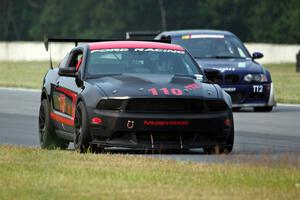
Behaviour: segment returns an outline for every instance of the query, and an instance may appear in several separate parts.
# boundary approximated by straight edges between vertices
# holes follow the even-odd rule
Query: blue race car
[[[270,72],[254,60],[264,57],[262,53],[256,52],[251,55],[238,37],[228,31],[206,30],[179,30],[177,31],[171,31],[163,32],[156,36],[156,39],[170,38],[173,43],[178,44],[186,48],[197,61],[200,66],[205,69],[217,69],[221,72],[218,80],[214,80],[231,96],[234,109],[238,110],[243,107],[253,107],[255,111],[261,111],[270,112],[276,104],[274,94],[274,89]]]
[[[181,45],[186,48],[204,70],[217,69],[221,72],[216,80],[215,75],[213,82],[216,82],[231,96],[234,110],[238,110],[244,107],[253,107],[255,111],[259,111],[270,112],[276,104],[274,94],[274,89],[270,72],[254,60],[264,57],[262,53],[256,52],[251,55],[238,37],[228,31],[206,30],[176,30],[178,31],[152,32],[148,31],[140,32],[126,32],[126,38],[135,37],[150,37],[156,36],[155,39],[170,39],[172,43]]]

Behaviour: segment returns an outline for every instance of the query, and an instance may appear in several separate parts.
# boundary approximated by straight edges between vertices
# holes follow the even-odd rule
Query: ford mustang
[[[232,151],[234,140],[234,124],[231,106],[231,97],[217,85],[208,80],[206,74],[210,76],[219,76],[214,70],[208,70],[205,75],[191,55],[181,46],[159,42],[133,41],[101,41],[103,42],[81,43],[72,49],[61,62],[57,68],[50,68],[44,78],[42,89],[41,102],[39,113],[39,136],[41,148],[59,148],[64,149],[68,147],[69,142],[73,142],[75,149],[81,152],[88,150],[102,149],[106,147],[122,147],[138,149],[179,149],[202,148],[205,153],[228,153]]]

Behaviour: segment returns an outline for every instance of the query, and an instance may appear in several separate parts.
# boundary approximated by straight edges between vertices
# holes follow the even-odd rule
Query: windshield
[[[186,48],[190,52],[193,57],[198,58],[245,58],[250,57],[249,53],[244,46],[240,40],[236,37],[232,35],[221,35],[199,34],[195,34],[193,35],[185,35],[177,37],[172,38],[172,43],[178,44]]]
[[[87,75],[90,77],[95,77],[103,75],[110,75],[126,73],[132,73],[139,74],[137,73],[156,74],[169,74],[188,75],[201,74],[200,70],[196,63],[194,62],[192,57],[184,51],[161,49],[130,48],[122,48],[120,49],[108,49],[94,50],[90,51],[87,66]]]

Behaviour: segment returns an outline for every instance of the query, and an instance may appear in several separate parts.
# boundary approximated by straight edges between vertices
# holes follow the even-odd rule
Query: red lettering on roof
[[[89,43],[89,46],[90,50],[106,49],[115,48],[147,48],[164,49],[173,50],[184,51],[184,50],[181,46],[173,44],[162,43],[158,42],[132,41],[112,41],[110,42],[101,42]]]

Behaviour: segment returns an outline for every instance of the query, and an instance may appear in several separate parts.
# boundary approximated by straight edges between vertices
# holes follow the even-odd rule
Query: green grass
[[[298,168],[283,164],[274,166],[261,164],[206,164],[155,159],[138,156],[114,154],[81,154],[71,151],[63,151],[55,150],[49,151],[36,148],[26,148],[6,146],[0,146],[0,199],[117,199],[219,199],[241,199],[245,200],[262,199],[296,199],[300,197],[300,187],[297,186],[300,180],[300,172]]]
[[[273,64],[271,65],[266,65],[266,67],[270,70],[275,87],[275,95],[277,102],[284,103],[294,103],[299,104],[300,102],[300,73],[296,73],[296,68],[295,64]]]
[[[49,67],[49,62],[15,62],[7,63],[9,62],[0,63],[0,71],[1,69],[0,78],[0,86],[5,87],[36,88],[37,89],[41,87],[42,79]],[[265,66],[270,69],[275,86],[276,98],[278,102],[283,103],[300,103],[300,73],[296,73],[296,69],[295,64],[271,64]]]
[[[45,74],[49,68],[49,62],[4,62],[0,63],[0,86],[5,87],[31,88],[35,89],[39,89],[42,85],[42,81]]]

